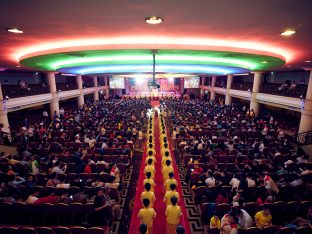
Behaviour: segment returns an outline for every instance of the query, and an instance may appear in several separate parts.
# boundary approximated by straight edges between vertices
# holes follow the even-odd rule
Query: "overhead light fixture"
[[[311,60],[306,60],[305,63],[311,63]]]
[[[265,61],[262,61],[263,64],[267,64],[269,62]]]
[[[13,33],[20,34],[24,33],[24,31],[20,29],[16,28],[6,28],[7,31]]]
[[[297,32],[294,30],[285,30],[284,32],[280,33],[282,36],[289,36],[294,34]]]
[[[153,16],[151,17],[147,17],[145,20],[146,23],[156,25],[154,24],[159,24],[163,22],[163,19],[161,17]]]
[[[20,66],[18,65],[15,67],[20,68]]]

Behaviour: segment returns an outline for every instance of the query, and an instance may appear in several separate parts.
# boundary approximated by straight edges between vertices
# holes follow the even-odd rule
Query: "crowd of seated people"
[[[182,163],[187,171],[186,178],[189,182],[194,195],[195,201],[201,211],[202,219],[208,233],[234,234],[239,230],[249,230],[270,229],[274,233],[281,229],[285,233],[290,233],[297,229],[297,233],[311,233],[312,164],[308,162],[309,156],[300,148],[295,151],[291,143],[278,123],[272,117],[261,119],[246,114],[246,108],[240,105],[224,106],[210,102],[199,100],[187,101],[186,100],[163,100],[172,126],[173,140],[181,158]]]
[[[144,99],[131,99],[123,101],[101,101],[94,103],[87,103],[80,108],[67,110],[55,115],[52,122],[46,117],[39,122],[25,122],[16,135],[18,155],[0,154],[0,205],[1,213],[0,221],[2,225],[80,225],[84,222],[94,225],[105,226],[111,230],[112,222],[120,213],[119,194],[122,188],[123,177],[130,162],[134,149],[133,145],[139,135],[145,132],[145,119],[146,111],[150,106],[149,101]]]

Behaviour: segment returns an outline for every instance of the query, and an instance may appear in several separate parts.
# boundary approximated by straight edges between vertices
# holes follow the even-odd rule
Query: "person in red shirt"
[[[91,162],[90,160],[89,160],[84,169],[84,173],[91,174],[92,173]]]
[[[203,167],[202,169],[199,165],[199,163],[196,159],[194,162],[194,171],[193,169],[192,173],[197,173],[201,174],[204,173]]]
[[[43,197],[42,197],[38,199],[34,202],[35,205],[39,205],[45,203],[55,204],[58,203],[59,199],[60,201],[60,196],[57,196],[53,193],[50,194],[50,195]]]

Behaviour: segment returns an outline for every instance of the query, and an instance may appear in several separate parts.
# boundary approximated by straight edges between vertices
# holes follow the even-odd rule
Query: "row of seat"
[[[263,229],[259,229],[258,227],[252,227],[245,229],[238,229],[238,234],[295,234],[293,233],[300,234],[311,234],[311,229],[308,227],[302,227],[296,228],[292,227],[280,226],[273,225],[273,226],[264,227]],[[206,234],[219,234],[220,232],[221,231],[216,228],[210,228],[212,229],[206,228],[205,231]]]
[[[0,227],[0,234],[104,234],[104,228],[96,227],[87,228],[79,226],[69,227],[57,226],[52,228],[50,227],[13,227],[8,226],[4,227]]]
[[[38,205],[26,204],[21,202],[13,203],[14,204],[3,202],[5,203],[0,203],[0,223],[4,225],[66,225],[81,225],[82,222],[90,220],[92,221],[92,219],[94,212],[94,204],[92,203],[81,204],[76,202],[68,204],[62,203],[53,204],[49,203],[46,203]]]
[[[308,211],[312,204],[312,201],[303,201],[301,202],[295,201],[288,202],[288,203],[280,201],[269,204],[272,217],[273,224],[280,225],[284,224],[285,222],[289,222],[298,217],[305,217]],[[200,213],[203,223],[207,223],[210,219],[213,212],[208,209],[211,209],[211,203],[204,203],[199,206]],[[257,203],[253,202],[249,202],[244,205],[238,207],[245,210],[246,210],[248,214],[252,217],[254,217],[257,211],[261,210],[261,206],[259,207]],[[215,206],[214,210],[218,212],[221,218],[222,216],[230,211],[232,207],[230,204],[222,203]]]

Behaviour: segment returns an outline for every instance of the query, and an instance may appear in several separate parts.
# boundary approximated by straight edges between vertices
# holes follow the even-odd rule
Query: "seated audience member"
[[[252,217],[243,209],[239,209],[239,208],[235,210],[236,214],[236,216],[238,219],[238,223],[241,228],[248,228],[253,226],[253,222]]]
[[[141,223],[142,224],[146,224],[148,232],[147,232],[148,234],[153,233],[153,219],[157,218],[156,217],[156,213],[154,209],[150,207],[150,203],[149,199],[145,198],[143,200],[143,206],[145,206],[141,209],[140,210],[138,214],[138,218],[140,219]]]
[[[95,214],[94,217],[94,221],[95,225],[102,226],[110,226],[110,220],[112,219],[110,210],[112,205],[110,202],[110,200],[105,197],[103,192],[103,188],[101,188],[97,190],[96,196],[94,200],[94,210]]]
[[[39,205],[44,203],[48,203],[55,204],[59,202],[60,198],[60,196],[58,196],[53,193],[50,194],[37,199],[34,203],[34,205]]]
[[[211,216],[209,227],[212,228],[216,228],[220,229],[221,227],[221,222],[218,212],[215,211],[213,214],[212,218]]]
[[[255,216],[255,220],[256,226],[262,229],[265,227],[273,225],[272,224],[272,218],[269,207],[268,205],[263,205],[262,208],[262,210],[257,212]]]
[[[237,225],[235,218],[235,214],[231,209],[231,211],[223,216],[221,220],[220,234],[237,234],[238,230]]]
[[[39,193],[39,191],[36,191],[34,192],[28,196],[27,200],[24,202],[27,204],[34,204],[39,198],[38,199]]]

